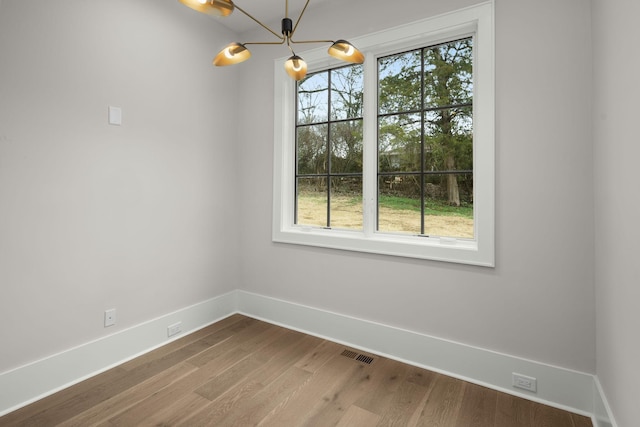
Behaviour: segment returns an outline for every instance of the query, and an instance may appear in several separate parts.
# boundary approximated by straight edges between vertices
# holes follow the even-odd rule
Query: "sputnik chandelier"
[[[282,20],[281,35],[276,32],[241,8],[231,0],[179,0],[179,2],[199,12],[214,16],[229,16],[235,8],[275,36],[279,41],[249,42],[242,43],[236,42],[231,43],[218,53],[212,62],[216,66],[224,66],[238,64],[250,58],[251,54],[246,45],[287,45],[292,54],[285,63],[285,69],[289,76],[298,81],[305,77],[307,70],[307,65],[301,57],[295,54],[292,44],[331,43],[328,52],[331,56],[347,62],[358,63],[364,63],[364,55],[349,42],[341,39],[336,41],[330,40],[312,40],[294,41],[293,36],[304,13],[311,0],[307,0],[295,24],[288,16],[288,0],[285,0],[285,16]]]

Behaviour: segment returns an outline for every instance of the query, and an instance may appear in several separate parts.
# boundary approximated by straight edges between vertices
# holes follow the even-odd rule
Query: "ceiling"
[[[278,22],[285,17],[285,0],[234,0],[234,4],[240,7],[260,21],[271,26],[274,31],[280,34],[280,25]],[[238,34],[258,28],[258,25],[248,17],[236,9],[230,16],[224,17],[215,17],[211,18]],[[295,23],[307,0],[289,0],[289,16]],[[328,0],[311,0],[304,17],[306,17],[309,11]],[[275,21],[276,25],[272,25]]]

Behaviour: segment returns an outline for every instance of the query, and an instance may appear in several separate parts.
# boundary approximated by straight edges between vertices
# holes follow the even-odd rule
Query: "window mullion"
[[[363,229],[365,236],[370,237],[375,233],[377,221],[376,217],[377,213],[377,159],[378,155],[377,114],[377,95],[378,91],[377,74],[377,58],[372,53],[366,53],[364,65],[363,93]]]
[[[420,161],[421,162],[420,169],[420,193],[421,215],[420,221],[421,227],[420,234],[425,236],[425,129],[425,121],[426,117],[425,108],[425,49],[421,49],[420,54],[421,63],[420,65],[420,69],[421,103],[420,101],[421,108],[420,117],[421,125],[420,148],[421,146]]]
[[[327,100],[328,104],[327,109],[327,129],[326,170],[327,202],[326,216],[327,215],[326,227],[331,229],[331,183],[332,166],[331,163],[333,146],[332,148],[332,134],[331,130],[332,118],[332,83],[331,78],[332,74],[331,70],[327,70],[327,92],[328,90]]]

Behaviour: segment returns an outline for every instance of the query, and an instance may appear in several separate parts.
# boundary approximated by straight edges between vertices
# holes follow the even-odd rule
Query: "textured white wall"
[[[497,136],[496,269],[492,269],[271,243],[273,58],[287,56],[285,48],[254,48],[254,57],[237,68],[244,83],[241,101],[244,120],[252,124],[240,130],[240,170],[242,178],[242,261],[241,289],[286,300],[586,372],[595,372],[595,318],[593,230],[592,156],[590,102],[591,79],[590,4],[582,0],[553,1],[496,0],[496,22]],[[297,37],[349,38],[462,7],[475,1],[397,1],[391,6],[384,0],[345,2],[330,0],[319,10],[309,9]],[[340,5],[340,14],[324,8]],[[245,35],[248,40],[262,33]]]
[[[640,199],[638,195],[638,161],[640,157],[640,138],[637,132],[639,88],[636,80],[640,74],[640,60],[637,54],[637,18],[640,14],[640,3],[631,1],[619,0],[593,0],[594,54],[594,106],[593,110],[595,187],[597,326],[597,372],[619,426],[632,426],[638,424],[638,397],[637,386],[640,382],[640,340],[637,335],[640,328],[640,311],[638,305],[640,298],[640,266],[637,247],[640,237],[638,222],[640,215]]]
[[[0,372],[227,292],[236,287],[237,261],[235,165],[235,130],[226,124],[233,120],[236,107],[231,89],[236,79],[231,70],[214,70],[210,63],[217,45],[234,36],[228,31],[210,24],[211,19],[182,6],[176,0],[115,0],[103,1],[65,0],[39,3],[9,0],[0,3],[0,324]],[[116,105],[123,109],[123,126],[107,125],[107,106]],[[118,310],[117,326],[104,329],[103,310],[114,307]]]

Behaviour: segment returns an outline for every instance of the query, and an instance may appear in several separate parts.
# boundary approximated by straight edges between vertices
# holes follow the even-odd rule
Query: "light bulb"
[[[204,4],[208,3],[208,0],[198,0],[200,4],[204,5]]]
[[[284,67],[286,71],[289,76],[298,81],[304,78],[306,74],[307,69],[307,65],[305,61],[300,57],[295,54],[285,62]]]
[[[237,64],[243,62],[247,60],[252,56],[248,49],[243,45],[237,42],[233,42],[228,45],[219,52],[213,60],[213,64],[216,66],[223,66]]]
[[[355,49],[354,48],[352,45],[347,45],[347,47],[345,51],[345,55],[348,56],[354,55],[353,54]]]

